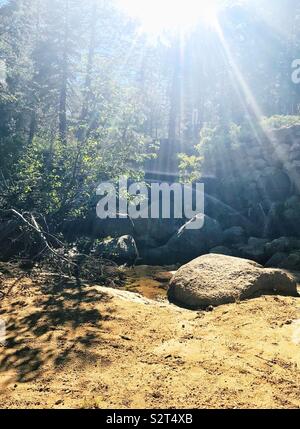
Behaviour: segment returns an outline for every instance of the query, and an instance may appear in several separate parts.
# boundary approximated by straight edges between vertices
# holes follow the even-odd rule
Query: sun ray
[[[142,29],[146,32],[157,34],[166,30],[186,30],[196,25],[199,21],[208,26],[215,26],[217,18],[217,0],[162,0],[118,0],[120,7],[130,16],[136,19],[141,23]]]
[[[265,144],[258,131],[257,124],[261,124],[264,116],[262,110],[256,100],[238,65],[233,56],[229,45],[226,40],[221,27],[218,22],[215,29],[224,51],[225,55],[233,71],[234,76],[236,80],[233,84],[240,101],[243,106],[247,116],[248,123],[258,143],[261,145]],[[286,160],[283,155],[278,152],[279,141],[272,129],[261,126],[261,130],[264,134],[264,137],[268,139],[270,143],[273,147],[282,163],[285,164]],[[294,177],[295,183],[298,181],[296,176]],[[299,191],[300,186],[296,185],[296,186]]]

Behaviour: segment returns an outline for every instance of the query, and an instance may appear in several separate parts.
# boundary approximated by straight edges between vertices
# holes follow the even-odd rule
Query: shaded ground
[[[300,300],[296,298],[270,296],[262,297],[239,304],[221,306],[211,313],[183,310],[163,302],[163,280],[158,278],[159,302],[155,302],[128,292],[118,291],[42,275],[35,277],[18,277],[14,275],[0,277],[1,288],[6,294],[0,301],[0,318],[5,320],[7,327],[7,345],[0,349],[0,400],[3,408],[68,408],[72,407],[131,408],[202,408],[300,408]],[[134,273],[132,283],[138,281]]]

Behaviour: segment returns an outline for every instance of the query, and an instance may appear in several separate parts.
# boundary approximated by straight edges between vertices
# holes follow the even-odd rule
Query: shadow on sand
[[[6,323],[7,340],[4,348],[1,348],[0,369],[2,373],[13,373],[13,380],[20,382],[27,382],[36,378],[49,365],[59,366],[66,363],[71,357],[72,353],[77,354],[77,358],[88,350],[93,344],[101,342],[99,330],[104,320],[110,319],[107,314],[104,318],[96,307],[98,303],[107,301],[109,298],[90,287],[85,286],[78,280],[47,279],[40,287],[37,293],[23,300],[23,296],[14,294],[14,299],[7,298],[0,303],[0,317],[4,319]]]

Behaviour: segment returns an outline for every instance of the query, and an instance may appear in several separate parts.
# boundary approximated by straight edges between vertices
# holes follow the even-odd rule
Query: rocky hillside
[[[143,220],[132,221],[125,219],[103,221],[97,220],[92,222],[93,226],[89,233],[98,236],[114,236],[131,235],[137,244],[138,252],[134,255],[149,264],[170,264],[187,262],[198,256],[211,252],[251,259],[270,267],[280,267],[295,270],[300,269],[300,231],[298,225],[300,214],[300,127],[297,123],[276,127],[270,120],[254,133],[240,133],[238,141],[223,138],[221,147],[213,144],[205,149],[206,156],[203,168],[204,173],[214,178],[206,188],[205,203],[205,221],[203,229],[194,231],[187,229],[183,221],[171,219]],[[132,261],[132,244],[129,249]]]
[[[81,242],[99,241],[87,247],[87,250],[114,260],[118,263],[162,265],[179,264],[187,262],[201,255],[212,252],[251,259],[269,267],[279,267],[294,270],[300,270],[300,232],[299,228],[300,208],[300,125],[289,120],[286,125],[269,120],[264,123],[263,127],[251,132],[238,128],[238,137],[232,137],[232,130],[218,137],[213,134],[210,139],[205,139],[202,148],[204,162],[202,168],[206,192],[205,197],[205,218],[204,227],[200,230],[189,230],[183,219],[141,219],[133,220],[124,218],[105,220],[97,219],[94,210],[87,219],[76,220],[63,224],[61,231],[70,243],[77,242],[79,250],[84,247]],[[14,221],[0,223],[1,259],[6,260],[36,245],[32,240],[24,240],[24,230]],[[25,244],[18,241],[21,236]]]

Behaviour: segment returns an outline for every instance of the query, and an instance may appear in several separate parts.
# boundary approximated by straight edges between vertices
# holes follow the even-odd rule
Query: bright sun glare
[[[127,14],[139,20],[144,31],[154,33],[158,33],[164,30],[175,30],[177,29],[186,30],[194,25],[200,20],[206,25],[212,27],[216,26],[217,14],[217,0],[119,0],[121,6]]]

